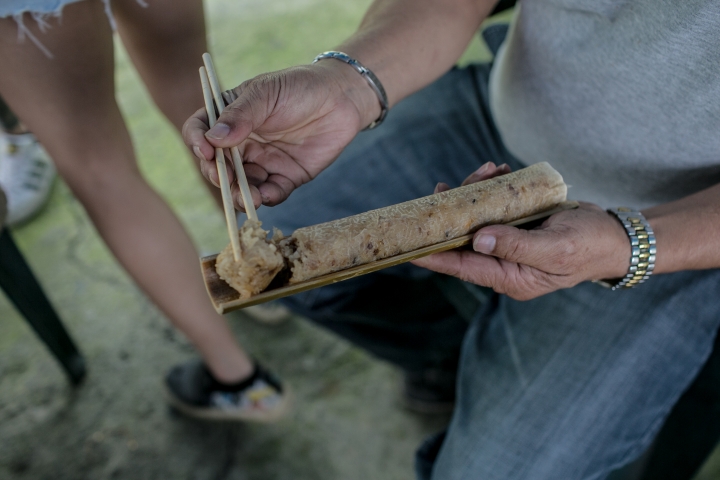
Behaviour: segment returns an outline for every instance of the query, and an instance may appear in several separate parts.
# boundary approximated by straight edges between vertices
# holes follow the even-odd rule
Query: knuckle
[[[198,123],[196,118],[192,117],[184,122],[181,130],[181,134],[187,145],[192,145],[195,135],[198,130]]]
[[[454,276],[464,281],[476,284],[478,283],[474,270],[475,269],[470,268],[468,260],[468,252],[464,252],[460,255],[451,257],[453,261],[447,263],[447,274]]]
[[[523,301],[528,300],[534,296],[531,292],[534,292],[535,288],[534,284],[522,275],[515,275],[509,289],[507,295],[516,300]]]
[[[574,235],[569,235],[556,243],[556,252],[553,259],[555,267],[554,269],[555,273],[566,275],[575,271],[583,263],[586,256],[587,250],[582,239]]]
[[[511,261],[516,261],[516,260],[524,257],[527,251],[527,244],[524,240],[524,236],[514,235],[504,236],[502,244],[504,244],[504,253],[503,257]]]
[[[513,276],[506,294],[512,298],[519,301],[527,301],[535,298],[543,294],[556,289],[548,286],[549,277],[546,273],[530,267],[519,266],[518,271]]]
[[[563,239],[563,240],[558,243],[558,247],[561,255],[565,258],[570,258],[576,255],[579,251],[579,245],[577,239],[573,237]]]
[[[573,241],[560,241],[556,246],[556,253],[554,256],[554,262],[557,273],[564,273],[571,268],[574,262],[574,257],[577,251],[577,248]]]
[[[464,281],[472,282],[472,276],[468,270],[462,267],[462,262],[456,262],[458,263],[453,263],[449,266],[447,270],[447,274],[458,278]]]

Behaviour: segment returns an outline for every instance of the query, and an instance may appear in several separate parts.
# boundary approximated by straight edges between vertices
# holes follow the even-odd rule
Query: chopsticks
[[[222,148],[215,148],[215,157],[221,191],[223,207],[234,258],[236,262],[240,262],[241,256],[240,243],[239,242],[237,221],[231,193],[224,154]],[[205,105],[208,117],[209,126],[212,128],[217,120],[211,90],[210,82],[205,67],[200,67],[199,71]]]
[[[243,162],[238,147],[236,146],[230,149],[232,157],[236,175],[240,189],[243,202],[247,215],[251,220],[258,221],[257,215],[252,198],[243,166]],[[220,113],[225,109],[225,103],[210,53],[206,53],[202,56],[209,79],[210,85],[214,99]]]

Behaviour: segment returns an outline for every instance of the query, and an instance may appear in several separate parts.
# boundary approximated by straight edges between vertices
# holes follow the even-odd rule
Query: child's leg
[[[135,0],[113,0],[112,6],[118,32],[128,53],[155,103],[180,133],[184,123],[203,103],[198,70],[202,63],[201,55],[207,51],[205,21],[202,0],[150,0],[147,7],[143,7]],[[203,179],[218,205],[223,206],[219,189]]]
[[[55,58],[49,59],[31,42],[18,43],[17,26],[11,18],[0,19],[0,64],[6,74],[0,75],[0,92],[13,110],[46,147],[67,183],[84,206],[99,232],[117,258],[141,287],[174,323],[197,346],[213,374],[221,381],[235,382],[249,375],[252,368],[249,358],[238,346],[223,318],[216,314],[209,303],[198,269],[196,252],[188,236],[170,209],[142,178],[137,168],[130,139],[114,97],[112,34],[101,1],[83,1],[68,5],[62,12],[62,21],[50,20],[51,28],[42,34],[30,16],[26,15],[25,24],[52,52]]]

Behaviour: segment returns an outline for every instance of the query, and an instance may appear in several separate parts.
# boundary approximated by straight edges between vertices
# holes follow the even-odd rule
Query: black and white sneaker
[[[273,422],[285,415],[290,407],[290,393],[275,377],[256,363],[254,371],[250,377],[234,385],[229,385],[218,382],[201,361],[197,360],[176,366],[166,375],[165,388],[169,403],[182,413],[195,418],[210,420]]]
[[[55,168],[47,153],[31,133],[13,135],[0,133],[0,185],[6,193],[8,204],[8,215],[6,221],[7,225],[12,226],[24,222],[40,211],[50,195],[52,184],[56,174]]]

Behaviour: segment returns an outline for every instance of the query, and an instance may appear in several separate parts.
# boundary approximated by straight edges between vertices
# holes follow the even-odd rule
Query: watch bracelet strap
[[[389,105],[386,92],[381,82],[372,71],[364,66],[357,60],[342,52],[336,51],[327,51],[316,56],[312,62],[313,64],[325,58],[333,58],[346,63],[354,68],[368,83],[377,96],[381,107],[381,112],[378,118],[363,130],[369,130],[374,128],[381,124],[386,117],[389,110]]]
[[[648,279],[654,270],[656,255],[656,241],[654,231],[640,211],[625,207],[618,207],[606,210],[611,214],[615,216],[623,226],[629,238],[631,246],[631,253],[630,264],[627,274],[622,278],[615,280],[597,280],[596,283],[614,290],[622,288],[632,288]]]

